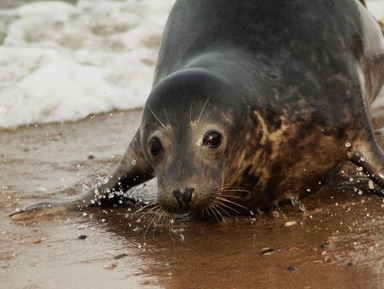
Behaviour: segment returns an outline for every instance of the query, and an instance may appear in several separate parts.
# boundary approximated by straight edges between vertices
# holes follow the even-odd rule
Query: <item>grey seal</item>
[[[362,167],[368,176],[380,187],[384,187],[384,156],[375,138],[369,114],[369,107],[381,89],[384,79],[384,41],[378,24],[367,10],[363,1],[353,0],[269,0],[177,0],[168,18],[159,54],[152,90],[143,110],[141,123],[127,150],[107,182],[78,196],[49,203],[38,204],[12,215],[15,219],[75,209],[82,209],[114,193],[119,194],[156,176],[158,184],[157,201],[161,210],[177,213],[198,213],[220,215],[224,212],[241,213],[241,211],[267,208],[293,197],[301,197],[320,188],[326,181],[347,160]]]

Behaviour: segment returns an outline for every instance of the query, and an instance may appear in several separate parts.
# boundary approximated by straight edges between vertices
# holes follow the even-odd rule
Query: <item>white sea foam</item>
[[[0,48],[0,127],[11,128],[26,124],[80,119],[92,113],[98,113],[116,109],[128,109],[142,106],[150,91],[158,47],[166,18],[174,0],[141,0],[111,1],[79,0],[77,6],[62,2],[38,2],[27,4],[15,9],[7,10],[0,10],[0,40],[4,40]]]
[[[0,9],[0,127],[11,128],[27,124],[81,119],[90,114],[104,112],[114,109],[128,109],[142,106],[150,91],[158,47],[165,22],[170,9],[175,0],[127,0],[123,1],[93,0],[79,0],[75,6],[64,2],[35,2],[13,9]],[[384,0],[372,0],[367,3],[376,18],[384,18]]]
[[[384,17],[384,1],[382,0],[367,0],[366,3],[369,10],[377,19],[383,19]]]

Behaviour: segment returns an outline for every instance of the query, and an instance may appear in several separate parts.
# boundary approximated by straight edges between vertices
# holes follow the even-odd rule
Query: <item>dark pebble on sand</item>
[[[329,243],[325,243],[321,245],[321,248],[327,249],[332,247],[333,246]]]
[[[88,237],[85,235],[81,235],[77,238],[80,240],[84,240]]]
[[[353,266],[355,264],[353,262],[349,262],[345,265],[349,266]]]
[[[287,269],[288,271],[295,272],[293,271],[298,271],[298,269],[297,268],[293,266],[289,266]]]
[[[113,259],[118,260],[128,256],[126,253],[122,253],[124,254],[120,254],[114,257]]]
[[[93,155],[89,155],[88,158],[88,160],[91,160],[95,158],[95,156]]]
[[[264,249],[259,253],[262,255],[269,255],[273,253],[274,251],[274,249],[270,248],[266,248]]]

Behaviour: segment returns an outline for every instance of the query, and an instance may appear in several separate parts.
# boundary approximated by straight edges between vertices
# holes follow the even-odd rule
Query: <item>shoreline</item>
[[[263,288],[340,288],[340,283],[347,287],[372,288],[381,288],[382,270],[376,265],[384,256],[384,242],[381,237],[384,233],[383,202],[379,196],[346,191],[324,190],[304,198],[300,204],[307,208],[304,212],[294,205],[284,205],[277,211],[280,217],[272,217],[267,213],[250,216],[226,218],[222,223],[193,221],[185,217],[170,224],[157,224],[158,232],[146,227],[151,216],[139,221],[132,216],[132,212],[126,206],[106,208],[96,207],[85,212],[75,212],[15,222],[8,217],[15,209],[36,203],[48,198],[59,198],[69,194],[77,194],[84,184],[90,185],[111,171],[126,148],[140,121],[141,110],[108,113],[72,123],[57,123],[26,127],[0,133],[0,171],[0,216],[2,220],[0,233],[0,278],[5,288],[99,288],[107,286],[111,288],[182,288],[190,286],[196,288],[251,288],[256,285]],[[374,122],[379,129],[384,122],[384,111],[375,110]],[[156,194],[156,186],[137,189],[139,193]],[[287,271],[290,266],[297,268],[297,272]],[[270,254],[264,255],[265,248],[272,250]],[[383,136],[378,139],[383,146]],[[87,236],[80,241],[79,236]]]

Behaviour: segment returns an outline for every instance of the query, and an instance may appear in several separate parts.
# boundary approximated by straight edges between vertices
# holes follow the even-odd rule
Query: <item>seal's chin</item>
[[[205,211],[206,213],[206,208],[209,207],[209,204],[190,205],[186,206],[187,205],[180,206],[173,203],[167,203],[161,202],[160,204],[163,210],[169,213],[174,214],[181,215],[192,214],[203,215]]]

